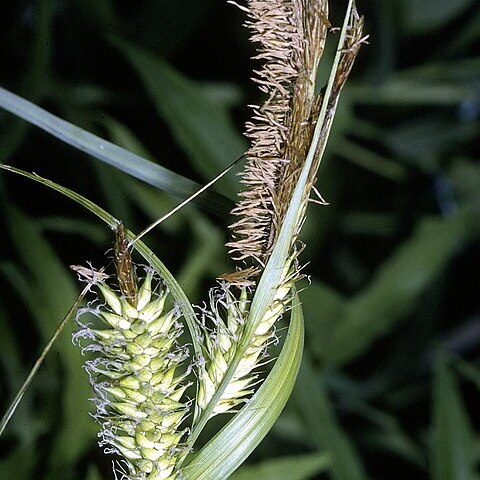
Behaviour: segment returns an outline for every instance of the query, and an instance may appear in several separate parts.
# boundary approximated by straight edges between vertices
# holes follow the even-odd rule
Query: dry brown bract
[[[114,248],[114,255],[117,273],[117,277],[121,293],[132,306],[136,306],[137,298],[137,280],[135,270],[133,264],[128,242],[123,224],[119,223],[116,229],[116,236]]]

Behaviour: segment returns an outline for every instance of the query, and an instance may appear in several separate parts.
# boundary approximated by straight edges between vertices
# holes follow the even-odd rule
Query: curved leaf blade
[[[309,357],[306,353],[298,377],[295,390],[292,396],[293,403],[305,427],[306,437],[320,449],[329,453],[331,457],[330,476],[331,480],[367,480],[367,475],[360,456],[349,436],[343,429],[338,420],[329,397],[329,393],[325,384],[325,374],[319,376]]]
[[[474,233],[475,214],[467,207],[446,218],[435,217],[425,218],[421,221],[412,236],[401,244],[377,271],[368,287],[344,304],[341,314],[323,342],[327,350],[321,353],[328,362],[343,365],[362,354],[379,338],[388,333],[411,312],[429,286],[440,276],[460,247]]]
[[[0,86],[0,107],[36,126],[55,137],[81,151],[95,158],[153,186],[180,198],[185,199],[202,187],[197,183],[112,143],[58,117],[52,114],[23,98],[5,89]],[[203,199],[198,201],[202,206],[222,215],[228,213],[230,201],[218,193],[210,192]]]
[[[314,452],[307,454],[283,457],[279,457],[264,461],[256,465],[243,467],[240,470],[230,477],[230,480],[249,480],[256,478],[263,480],[276,480],[280,478],[283,480],[307,480],[320,473],[325,471],[330,466],[330,456],[325,453]]]
[[[201,351],[199,343],[199,336],[198,327],[195,321],[195,313],[191,303],[181,287],[174,277],[156,255],[151,251],[147,245],[140,241],[134,242],[134,247],[147,262],[153,267],[166,283],[183,314],[188,327],[190,331],[194,348],[195,354],[200,355]],[[38,175],[27,172],[17,168],[0,164],[0,168],[23,176],[42,184],[59,192],[81,205],[93,213],[110,226],[110,228],[115,229],[120,221],[114,217],[93,202],[79,194],[50,180],[44,178]],[[132,240],[136,237],[132,232],[126,229],[126,235],[128,240]]]
[[[183,470],[186,477],[190,480],[223,480],[233,473],[256,447],[269,431],[282,411],[293,389],[299,369],[303,350],[304,336],[304,324],[303,315],[298,297],[296,295],[293,306],[290,325],[285,342],[280,355],[271,372],[249,403],[211,440],[199,451]]]
[[[72,306],[60,323],[38,358],[20,389],[13,400],[10,404],[6,412],[0,421],[0,438],[7,425],[14,414],[24,395],[35,376],[38,370],[58,337],[62,332],[67,323],[74,315],[81,303],[85,295],[91,287],[88,284],[73,303]]]

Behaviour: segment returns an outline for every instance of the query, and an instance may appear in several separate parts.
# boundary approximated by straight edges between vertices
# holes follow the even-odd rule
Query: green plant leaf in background
[[[19,86],[19,92],[28,94],[32,101],[36,102],[40,101],[46,90],[50,68],[52,25],[52,20],[54,8],[53,4],[48,0],[39,0],[35,5],[33,13],[36,19],[31,46],[31,50],[29,53],[30,61],[25,76]],[[3,122],[2,129],[2,136],[0,136],[0,164],[11,157],[20,146],[25,137],[29,126],[16,117],[13,121]]]
[[[113,171],[99,163],[97,167],[98,177],[103,189],[107,201],[108,211],[120,218],[126,224],[135,224],[131,209],[122,205],[129,205],[123,200],[127,197],[139,206],[149,217],[153,221],[160,217],[175,206],[175,200],[155,187],[145,186],[131,177],[122,175],[118,171]],[[107,131],[110,139],[116,144],[148,160],[153,160],[152,154],[130,128],[123,123],[103,112],[99,115],[98,124]],[[164,229],[173,224],[179,226],[178,217],[173,217],[168,224],[163,224]]]
[[[45,429],[45,419],[39,415],[38,409],[34,406],[33,395],[28,395],[20,405],[17,411],[17,415],[9,425],[9,430],[19,443],[19,448],[1,457],[0,464],[0,478],[32,478],[35,465],[38,459],[37,451],[33,448],[38,438]],[[26,369],[22,364],[19,354],[20,350],[17,340],[5,313],[0,308],[0,324],[2,331],[1,340],[0,363],[2,370],[7,378],[7,391],[16,392],[21,386],[22,380],[27,374]],[[14,266],[1,263],[0,268],[1,275],[8,276],[8,271]],[[19,284],[22,277],[21,272],[14,271],[18,274]],[[1,394],[6,396],[5,391]]]
[[[307,480],[325,471],[330,463],[328,455],[321,453],[312,453],[300,455],[275,458],[271,460],[264,461],[258,464],[243,467],[229,477],[229,480],[249,480],[253,479],[266,480]]]
[[[454,357],[454,362],[452,362],[458,372],[467,380],[473,383],[480,393],[480,369],[475,365],[469,362],[465,361],[460,358]]]
[[[323,376],[316,373],[311,360],[305,353],[303,361],[292,397],[296,412],[303,421],[309,440],[312,444],[327,454],[330,460],[329,472],[334,480],[366,480],[367,476],[359,456],[354,446],[339,424],[330,401]]]
[[[480,165],[473,159],[459,158],[452,162],[449,174],[449,177],[453,183],[459,197],[466,203],[474,205],[480,200]]]
[[[132,45],[126,44],[115,40],[114,42],[138,72],[159,112],[170,127],[178,143],[189,156],[196,170],[205,178],[213,177],[225,168],[236,158],[245,152],[247,148],[245,140],[240,136],[225,108],[210,98],[199,85],[177,72],[163,60],[146,51]],[[238,189],[238,184],[233,175],[224,182],[225,193],[230,194],[235,193]]]
[[[412,33],[421,33],[437,29],[454,20],[459,15],[474,4],[476,0],[424,0],[420,1],[412,0],[403,0],[404,8],[404,23],[406,28]]]
[[[412,440],[409,435],[405,433],[396,418],[392,415],[378,409],[364,402],[356,400],[354,394],[345,400],[351,413],[363,417],[375,426],[375,430],[371,432],[365,432],[364,438],[364,442],[372,448],[386,452],[396,454],[398,458],[403,458],[418,466],[423,470],[426,470],[426,463],[421,447]]]
[[[447,356],[439,352],[436,362],[433,383],[433,419],[431,444],[432,480],[472,480],[477,479],[476,470],[477,457],[473,442],[473,432],[467,412],[463,402],[458,383],[448,364]]]
[[[311,316],[310,328],[312,333],[318,330],[324,335],[310,335],[312,349],[322,360],[340,365],[350,361],[365,351],[375,340],[391,331],[399,321],[406,318],[429,285],[439,278],[447,264],[463,243],[475,233],[474,222],[476,215],[468,208],[448,218],[434,218],[424,219],[411,238],[398,248],[381,266],[368,286],[349,300],[345,300],[338,294],[330,289],[320,292],[321,297],[326,301],[325,315],[321,312],[316,314],[309,309]],[[320,287],[314,287],[314,292],[318,292]],[[338,315],[332,318],[332,314]]]
[[[380,86],[361,85],[357,86],[354,85],[350,87],[350,91],[355,101],[359,104],[380,104],[394,106],[408,105],[413,106],[449,106],[461,103],[464,100],[475,96],[475,89],[470,85],[464,85],[457,83],[443,81],[427,82],[417,79],[412,72],[404,71],[402,76],[392,77]]]
[[[81,305],[86,293],[89,291],[90,285],[87,285],[79,295],[66,314],[58,326],[45,346],[21,387],[11,403],[7,411],[2,418],[0,422],[0,436],[2,435],[6,427],[10,421],[22,399],[36,376],[42,364],[66,326],[74,321],[73,319]]]
[[[19,290],[37,322],[44,341],[48,340],[56,328],[59,321],[65,315],[76,296],[76,291],[73,277],[67,271],[51,247],[43,237],[37,225],[16,208],[7,207],[11,235],[17,247],[17,251],[28,274],[28,288]],[[90,407],[88,400],[90,389],[87,379],[81,372],[83,360],[79,351],[71,348],[71,335],[74,325],[69,325],[57,346],[60,352],[66,373],[64,383],[61,388],[61,407],[58,411],[57,425],[63,425],[55,442],[54,454],[51,466],[53,473],[72,465],[84,451],[94,436],[95,428],[91,423],[85,422],[77,412],[88,411]],[[15,284],[14,277],[9,280]]]

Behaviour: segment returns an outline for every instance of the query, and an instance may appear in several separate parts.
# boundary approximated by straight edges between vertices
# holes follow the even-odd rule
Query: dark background
[[[302,257],[312,284],[302,293],[307,331],[304,365],[292,398],[276,426],[250,458],[249,463],[289,455],[294,456],[281,478],[384,479],[402,478],[435,479],[477,478],[480,328],[478,275],[480,264],[478,217],[480,184],[479,148],[480,102],[480,3],[472,0],[358,0],[358,8],[365,17],[371,44],[363,46],[341,100],[317,185],[330,206],[311,205],[301,239],[308,245]],[[186,177],[203,184],[242,153],[247,143],[239,136],[250,113],[248,105],[262,100],[250,78],[254,63],[242,12],[221,0],[157,0],[136,2],[100,0],[1,2],[0,85],[79,126],[135,151]],[[107,262],[112,235],[108,228],[72,202],[34,183],[3,172],[0,176],[0,392],[0,406],[4,412],[36,358],[80,288],[67,265],[90,261],[99,266]],[[89,392],[80,356],[65,332],[39,373],[0,442],[0,478],[31,479],[111,479],[110,462],[95,444],[96,427],[87,414]],[[89,157],[0,110],[0,161],[43,175],[92,199],[137,232],[179,201]],[[147,242],[177,277],[193,301],[201,302],[216,276],[231,268],[223,243],[228,239],[228,212],[239,186],[234,172],[216,187],[222,195],[219,205],[188,206],[149,236]],[[326,452],[329,456],[328,468],[314,477],[321,468],[306,468],[314,456]],[[322,79],[327,77],[336,39],[332,35],[321,68]],[[331,22],[339,27],[346,2],[331,2]],[[158,70],[147,70],[145,51],[154,57]],[[247,474],[267,479],[267,469]],[[131,45],[141,48],[142,55],[128,54]]]

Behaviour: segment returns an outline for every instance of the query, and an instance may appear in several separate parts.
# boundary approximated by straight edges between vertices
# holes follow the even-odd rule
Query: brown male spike
[[[334,110],[341,88],[349,74],[362,40],[363,21],[353,5],[346,41],[340,46],[344,51],[336,73],[334,85],[326,99],[314,92],[317,68],[323,52],[329,27],[327,0],[247,0],[247,6],[240,7],[248,13],[250,20],[246,23],[252,32],[251,40],[259,44],[258,54],[255,58],[263,61],[262,67],[257,71],[254,80],[268,97],[262,106],[252,106],[254,115],[251,121],[246,124],[246,135],[251,141],[251,146],[246,155],[248,162],[240,180],[246,187],[232,213],[239,218],[232,226],[232,240],[227,244],[234,259],[247,265],[242,271],[252,279],[261,272],[271,253],[281,227],[296,184],[311,144],[316,122],[323,103],[327,101],[327,111],[321,131],[328,135]],[[310,172],[307,198],[313,185],[326,139],[321,136]]]
[[[241,218],[231,226],[233,239],[228,245],[237,260],[248,260],[256,266],[265,264],[277,235],[297,177],[310,143],[313,130],[312,115],[318,108],[314,91],[316,70],[323,51],[328,25],[328,13],[327,2],[323,0],[282,0],[270,1],[250,0],[246,9],[251,20],[246,24],[252,31],[251,40],[260,44],[256,58],[264,62],[255,79],[261,91],[267,95],[267,101],[261,106],[252,106],[254,114],[252,120],[246,124],[246,134],[253,143],[247,153],[247,166],[242,175],[242,182],[247,188],[240,194],[241,198],[232,213]]]

